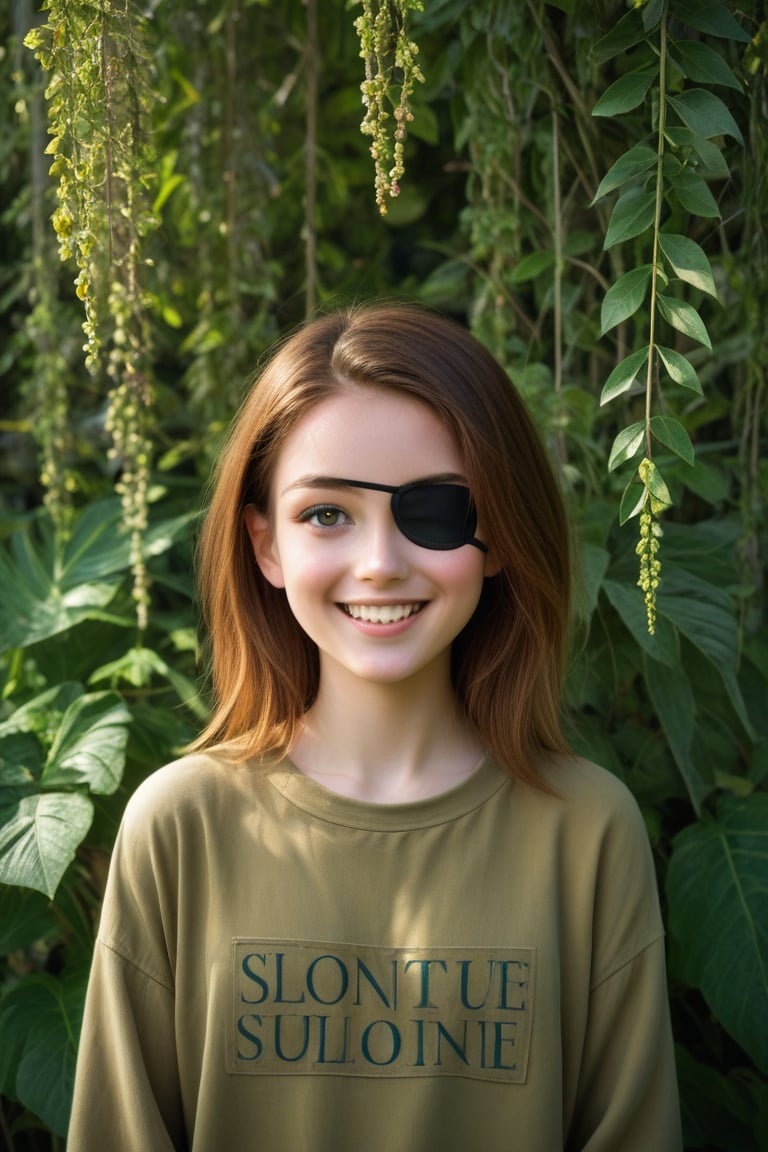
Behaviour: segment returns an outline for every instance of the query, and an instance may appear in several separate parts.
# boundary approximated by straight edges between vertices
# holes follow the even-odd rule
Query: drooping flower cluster
[[[105,427],[113,440],[108,455],[121,468],[115,488],[122,501],[123,529],[130,537],[130,563],[133,580],[132,595],[135,604],[139,631],[145,630],[148,622],[149,588],[142,544],[148,525],[148,494],[152,448],[150,436],[150,415],[152,399],[152,388],[144,370],[142,350],[137,335],[143,327],[132,314],[132,300],[123,283],[115,282],[109,297],[110,312],[114,320],[113,344],[109,356],[108,372],[115,383],[110,395]]]
[[[121,467],[117,488],[122,501],[124,529],[130,536],[138,627],[146,627],[147,589],[142,543],[147,521],[147,495],[151,450],[148,419],[150,410],[149,349],[141,275],[148,262],[142,258],[142,239],[156,224],[145,198],[151,170],[141,131],[148,94],[145,87],[146,64],[142,41],[144,19],[136,7],[119,0],[48,0],[48,23],[32,30],[24,41],[51,75],[47,91],[50,141],[47,151],[54,156],[50,172],[57,178],[57,207],[52,217],[61,259],[76,264],[75,293],[84,304],[85,364],[95,376],[108,349],[107,373],[111,381],[106,428],[112,439],[110,454]]]
[[[409,103],[416,83],[425,81],[417,63],[418,47],[406,32],[406,13],[410,10],[423,10],[422,0],[362,0],[363,12],[355,21],[355,28],[360,38],[360,55],[365,61],[365,79],[360,86],[365,110],[360,132],[373,138],[370,148],[375,167],[375,197],[380,214],[385,215],[387,211],[387,200],[400,194],[400,181],[405,173],[404,150],[408,123],[414,119]],[[394,93],[399,85],[399,95],[395,98]]]
[[[645,501],[639,516],[640,538],[635,549],[640,561],[640,571],[637,583],[643,592],[646,610],[648,631],[652,636],[655,632],[656,614],[656,598],[661,576],[661,562],[658,556],[663,532],[658,516],[667,505],[655,499],[651,490],[646,486]],[[647,483],[650,461],[643,460],[639,467],[640,478]]]

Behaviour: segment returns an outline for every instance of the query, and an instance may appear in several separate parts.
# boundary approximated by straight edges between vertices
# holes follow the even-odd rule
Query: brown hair
[[[204,617],[210,633],[215,710],[195,749],[226,742],[242,757],[289,750],[303,713],[316,695],[319,673],[317,648],[295,621],[283,591],[266,582],[254,560],[242,513],[247,502],[267,511],[270,481],[281,445],[296,423],[315,403],[349,383],[397,389],[420,399],[436,410],[458,441],[480,522],[500,571],[485,582],[478,608],[452,647],[453,678],[457,695],[482,742],[510,774],[536,783],[533,755],[540,750],[566,751],[560,727],[560,691],[566,652],[569,612],[568,526],[557,482],[530,416],[500,365],[478,341],[456,323],[413,305],[381,304],[346,309],[311,322],[283,343],[251,390],[233,424],[215,473],[215,486],[199,544],[199,579]]]

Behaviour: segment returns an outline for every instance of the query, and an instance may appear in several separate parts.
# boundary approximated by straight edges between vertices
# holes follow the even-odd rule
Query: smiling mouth
[[[377,605],[343,604],[342,607],[345,613],[353,618],[367,623],[382,624],[393,624],[409,618],[422,610],[425,605],[423,601],[412,603]]]

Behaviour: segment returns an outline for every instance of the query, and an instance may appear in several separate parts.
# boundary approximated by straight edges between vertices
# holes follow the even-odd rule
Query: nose
[[[397,527],[391,514],[391,510],[388,506],[379,516],[372,517],[360,534],[358,541],[358,549],[354,566],[356,578],[382,584],[402,579],[407,575],[408,567],[406,554],[409,543]]]

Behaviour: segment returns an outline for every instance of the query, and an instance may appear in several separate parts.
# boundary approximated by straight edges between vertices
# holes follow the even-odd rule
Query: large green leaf
[[[727,500],[731,487],[730,475],[725,467],[713,467],[698,458],[692,469],[687,469],[680,477],[687,488],[708,504],[716,506]]]
[[[0,584],[4,588],[0,602],[0,652],[15,647],[24,647],[58,634],[87,619],[107,620],[125,626],[133,626],[133,617],[106,612],[130,566],[130,551],[128,539],[121,532],[122,512],[119,500],[111,499],[89,504],[76,521],[70,538],[63,549],[57,541],[50,520],[41,518],[34,533],[27,528],[12,537],[10,548],[0,548]],[[193,512],[150,527],[144,542],[144,555],[150,557],[166,551],[183,532],[197,513]]]
[[[641,368],[647,364],[649,347],[646,346],[631,354],[619,363],[611,372],[603,388],[600,399],[601,406],[630,390]]]
[[[695,132],[708,139],[722,135],[730,135],[743,145],[743,138],[740,130],[730,111],[721,99],[705,89],[689,89],[679,94],[667,97],[668,102],[675,110],[685,125]]]
[[[680,655],[677,634],[669,621],[657,617],[656,630],[653,635],[648,633],[647,615],[642,592],[636,587],[609,579],[603,581],[602,588],[623,622],[635,640],[644,651],[655,660],[670,667],[675,667],[679,662]]]
[[[628,73],[617,80],[605,91],[592,109],[592,116],[615,116],[628,112],[641,104],[654,80],[658,75],[658,69],[654,67]]]
[[[100,692],[81,696],[67,709],[47,758],[41,781],[42,787],[56,788],[86,784],[93,793],[108,795],[116,791],[122,777],[131,715],[121,697],[115,692]]]
[[[53,738],[53,733],[61,715],[84,691],[83,686],[72,680],[53,686],[16,708],[0,725],[0,737],[15,733],[35,733],[44,744],[47,737]]]
[[[645,39],[645,30],[642,23],[641,15],[637,9],[633,9],[623,15],[611,30],[595,44],[592,50],[592,55],[596,63],[601,64],[612,58]]]
[[[724,3],[719,0],[674,0],[673,13],[676,19],[698,30],[720,38],[730,39],[749,44],[751,36],[741,27]]]
[[[88,972],[69,973],[60,980],[46,974],[35,975],[24,980],[10,990],[0,1001],[0,1033],[4,1037],[0,1048],[0,1090],[6,1095],[19,1100],[57,1134],[65,1137],[69,1123],[76,1056]]]
[[[669,184],[680,204],[687,212],[706,218],[715,219],[721,216],[719,206],[708,186],[702,177],[695,172],[683,171],[669,177]]]
[[[700,812],[701,804],[711,789],[711,784],[706,781],[692,760],[691,751],[696,721],[696,704],[690,682],[681,664],[672,667],[656,660],[651,661],[645,656],[643,663],[643,675],[654,709],[661,724],[671,752],[685,783],[695,809]]]
[[[713,1067],[700,1063],[681,1045],[677,1045],[675,1051],[681,1101],[684,1147],[688,1149],[726,1149],[730,1152],[753,1152],[768,1145],[764,1140],[760,1141],[754,1126],[756,1107],[740,1069],[734,1069],[725,1077]]]
[[[614,207],[604,242],[604,249],[608,250],[617,244],[632,238],[647,230],[653,224],[656,198],[654,192],[632,187],[619,197]]]
[[[711,350],[712,345],[705,326],[698,313],[690,304],[658,293],[657,298],[658,308],[664,318],[676,329],[688,337],[701,343]]]
[[[106,609],[116,593],[120,578],[116,573],[111,580],[58,582],[52,536],[49,532],[40,545],[36,545],[26,532],[12,539],[10,554],[4,549],[0,551],[0,584],[4,588],[0,603],[0,652],[16,647],[25,647],[45,638],[62,632],[88,618],[107,619]]]
[[[742,91],[742,85],[722,56],[710,46],[699,41],[680,39],[674,43],[674,56],[680,61],[688,78],[705,85],[716,84]]]
[[[752,735],[752,727],[738,683],[739,645],[739,622],[730,595],[690,572],[673,567],[662,571],[662,583],[657,602],[658,614],[668,619],[718,670],[729,697],[747,733]]]
[[[50,901],[41,893],[27,888],[13,887],[0,883],[0,956],[7,956],[10,952],[27,949],[37,941],[60,933],[61,925],[52,908]],[[0,1080],[0,1093],[2,1089]]]
[[[694,241],[685,236],[661,232],[659,236],[659,243],[665,257],[678,277],[704,292],[716,297],[717,293],[709,260],[701,247]]]
[[[591,617],[596,608],[601,585],[610,560],[610,555],[605,548],[589,543],[583,543],[579,549],[579,557],[581,561],[581,579],[577,586],[577,591],[583,594],[586,617]]]
[[[691,466],[694,462],[694,449],[688,433],[682,424],[673,418],[665,415],[656,415],[651,418],[650,423],[652,435],[663,444],[684,460]]]
[[[667,0],[648,0],[642,7],[642,17],[645,30],[649,33],[656,28],[665,12]]]
[[[657,163],[657,152],[646,144],[640,143],[631,148],[614,163],[603,178],[593,199],[593,204],[612,191],[647,171]]]
[[[626,486],[621,498],[619,512],[619,522],[622,526],[629,520],[641,512],[647,500],[647,490],[636,471]]]
[[[764,1073],[768,1073],[768,867],[768,795],[757,793],[740,799],[726,798],[721,802],[716,820],[708,819],[685,829],[675,839],[667,877],[670,931],[679,947],[674,950],[676,975],[689,984],[700,989],[713,1013]]]
[[[673,558],[675,566],[701,578],[702,573],[706,573],[707,583],[727,593],[738,586],[742,575],[739,545],[743,532],[743,526],[738,516],[725,517],[719,514],[717,518],[690,524],[667,522],[664,528],[664,554]],[[685,595],[685,588],[681,585],[675,584],[678,594]]]
[[[646,431],[645,421],[639,421],[628,426],[617,434],[609,457],[608,470],[612,471],[623,463],[637,455],[645,441]]]
[[[40,776],[43,765],[43,755],[39,740],[30,732],[12,732],[5,734],[0,733],[0,788],[23,788],[32,783]]]
[[[46,793],[15,797],[6,792],[0,794],[0,883],[29,887],[42,892],[52,898],[64,873],[74,857],[76,849],[87,833],[93,819],[93,805],[88,797],[79,793]]]
[[[634,314],[643,304],[652,272],[652,265],[644,265],[621,276],[618,281],[609,288],[603,300],[601,311],[601,330],[604,334]]]
[[[130,565],[130,547],[128,538],[120,531],[122,520],[122,509],[118,500],[108,499],[88,504],[76,521],[72,534],[67,543],[60,561],[56,566],[53,574],[57,583],[70,588],[74,583],[88,582],[123,573]]]
[[[674,382],[703,396],[703,390],[695,370],[688,359],[677,351],[657,344],[656,349],[670,377]]]
[[[551,269],[555,261],[554,252],[546,250],[529,253],[520,259],[513,267],[508,282],[515,284],[523,283],[534,279],[542,273]]]

